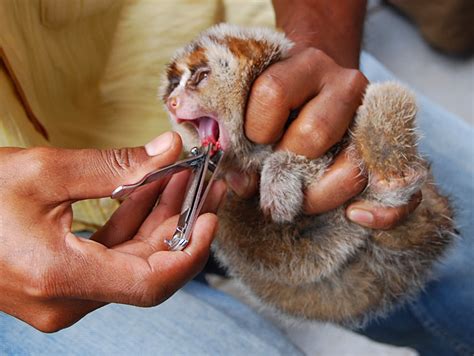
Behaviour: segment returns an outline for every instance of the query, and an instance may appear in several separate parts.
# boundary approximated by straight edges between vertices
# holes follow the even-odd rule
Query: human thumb
[[[66,188],[68,195],[64,200],[80,200],[110,196],[114,189],[120,185],[135,183],[148,173],[161,167],[174,163],[179,157],[182,147],[181,137],[176,133],[167,131],[150,142],[143,147],[112,149],[99,150],[95,149],[70,150],[58,149],[54,151],[56,157],[55,161],[58,165],[55,170],[55,176],[59,181],[54,183]]]

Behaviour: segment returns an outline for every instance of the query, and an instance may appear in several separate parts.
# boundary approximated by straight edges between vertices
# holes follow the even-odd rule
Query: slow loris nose
[[[178,97],[176,96],[173,96],[169,97],[166,103],[169,111],[174,114],[176,114],[176,110],[177,110],[180,104],[180,101]]]

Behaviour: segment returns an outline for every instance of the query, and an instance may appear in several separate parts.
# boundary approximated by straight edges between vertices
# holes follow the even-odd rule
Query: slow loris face
[[[251,86],[256,77],[269,65],[285,57],[292,44],[283,35],[267,29],[242,29],[232,25],[222,24],[213,27],[203,33],[195,40],[177,52],[168,66],[161,90],[161,95],[168,111],[174,128],[182,135],[186,148],[210,142],[215,144],[226,152],[226,161],[232,160],[243,168],[249,168],[256,165],[250,157],[260,150],[246,139],[243,128],[246,103]]]

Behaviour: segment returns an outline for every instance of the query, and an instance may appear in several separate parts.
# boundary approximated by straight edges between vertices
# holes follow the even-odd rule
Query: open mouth
[[[204,116],[193,119],[178,119],[177,122],[180,123],[187,122],[192,124],[196,129],[198,133],[201,145],[206,146],[210,144],[214,145],[213,146],[212,151],[214,153],[220,149],[221,149],[221,145],[219,141],[220,136],[220,132],[219,125],[216,119],[208,116]]]

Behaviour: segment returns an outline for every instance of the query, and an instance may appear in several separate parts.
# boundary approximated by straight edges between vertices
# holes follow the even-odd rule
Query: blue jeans
[[[54,334],[43,334],[23,323],[5,314],[0,314],[0,354],[14,355],[35,354],[150,354],[177,355],[200,354],[253,355],[297,355],[301,352],[276,328],[247,307],[231,297],[197,282],[191,282],[169,300],[157,307],[145,309],[122,305],[109,305],[87,316],[72,327]],[[472,237],[474,182],[472,158],[474,129],[420,96],[419,126],[424,134],[420,149],[433,161],[433,172],[443,191],[451,196],[457,209],[457,222],[462,236],[443,262],[436,267],[437,280],[429,284],[424,293],[417,299],[401,307],[386,318],[372,323],[359,332],[379,341],[413,347],[423,355],[474,354],[474,281],[470,274],[474,269],[474,249]],[[362,69],[371,81],[392,80],[392,75],[370,56],[362,54]]]
[[[420,149],[432,163],[433,174],[442,191],[450,196],[456,212],[456,223],[461,236],[440,264],[435,269],[436,280],[428,284],[424,292],[415,300],[405,305],[386,318],[372,323],[360,332],[378,341],[398,345],[410,346],[416,349],[423,355],[474,355],[474,259],[474,131],[473,127],[467,124],[422,96],[417,96],[420,109],[418,116],[418,125],[423,136],[420,145]],[[372,57],[362,54],[362,70],[371,81],[382,81],[394,79],[392,75]]]

